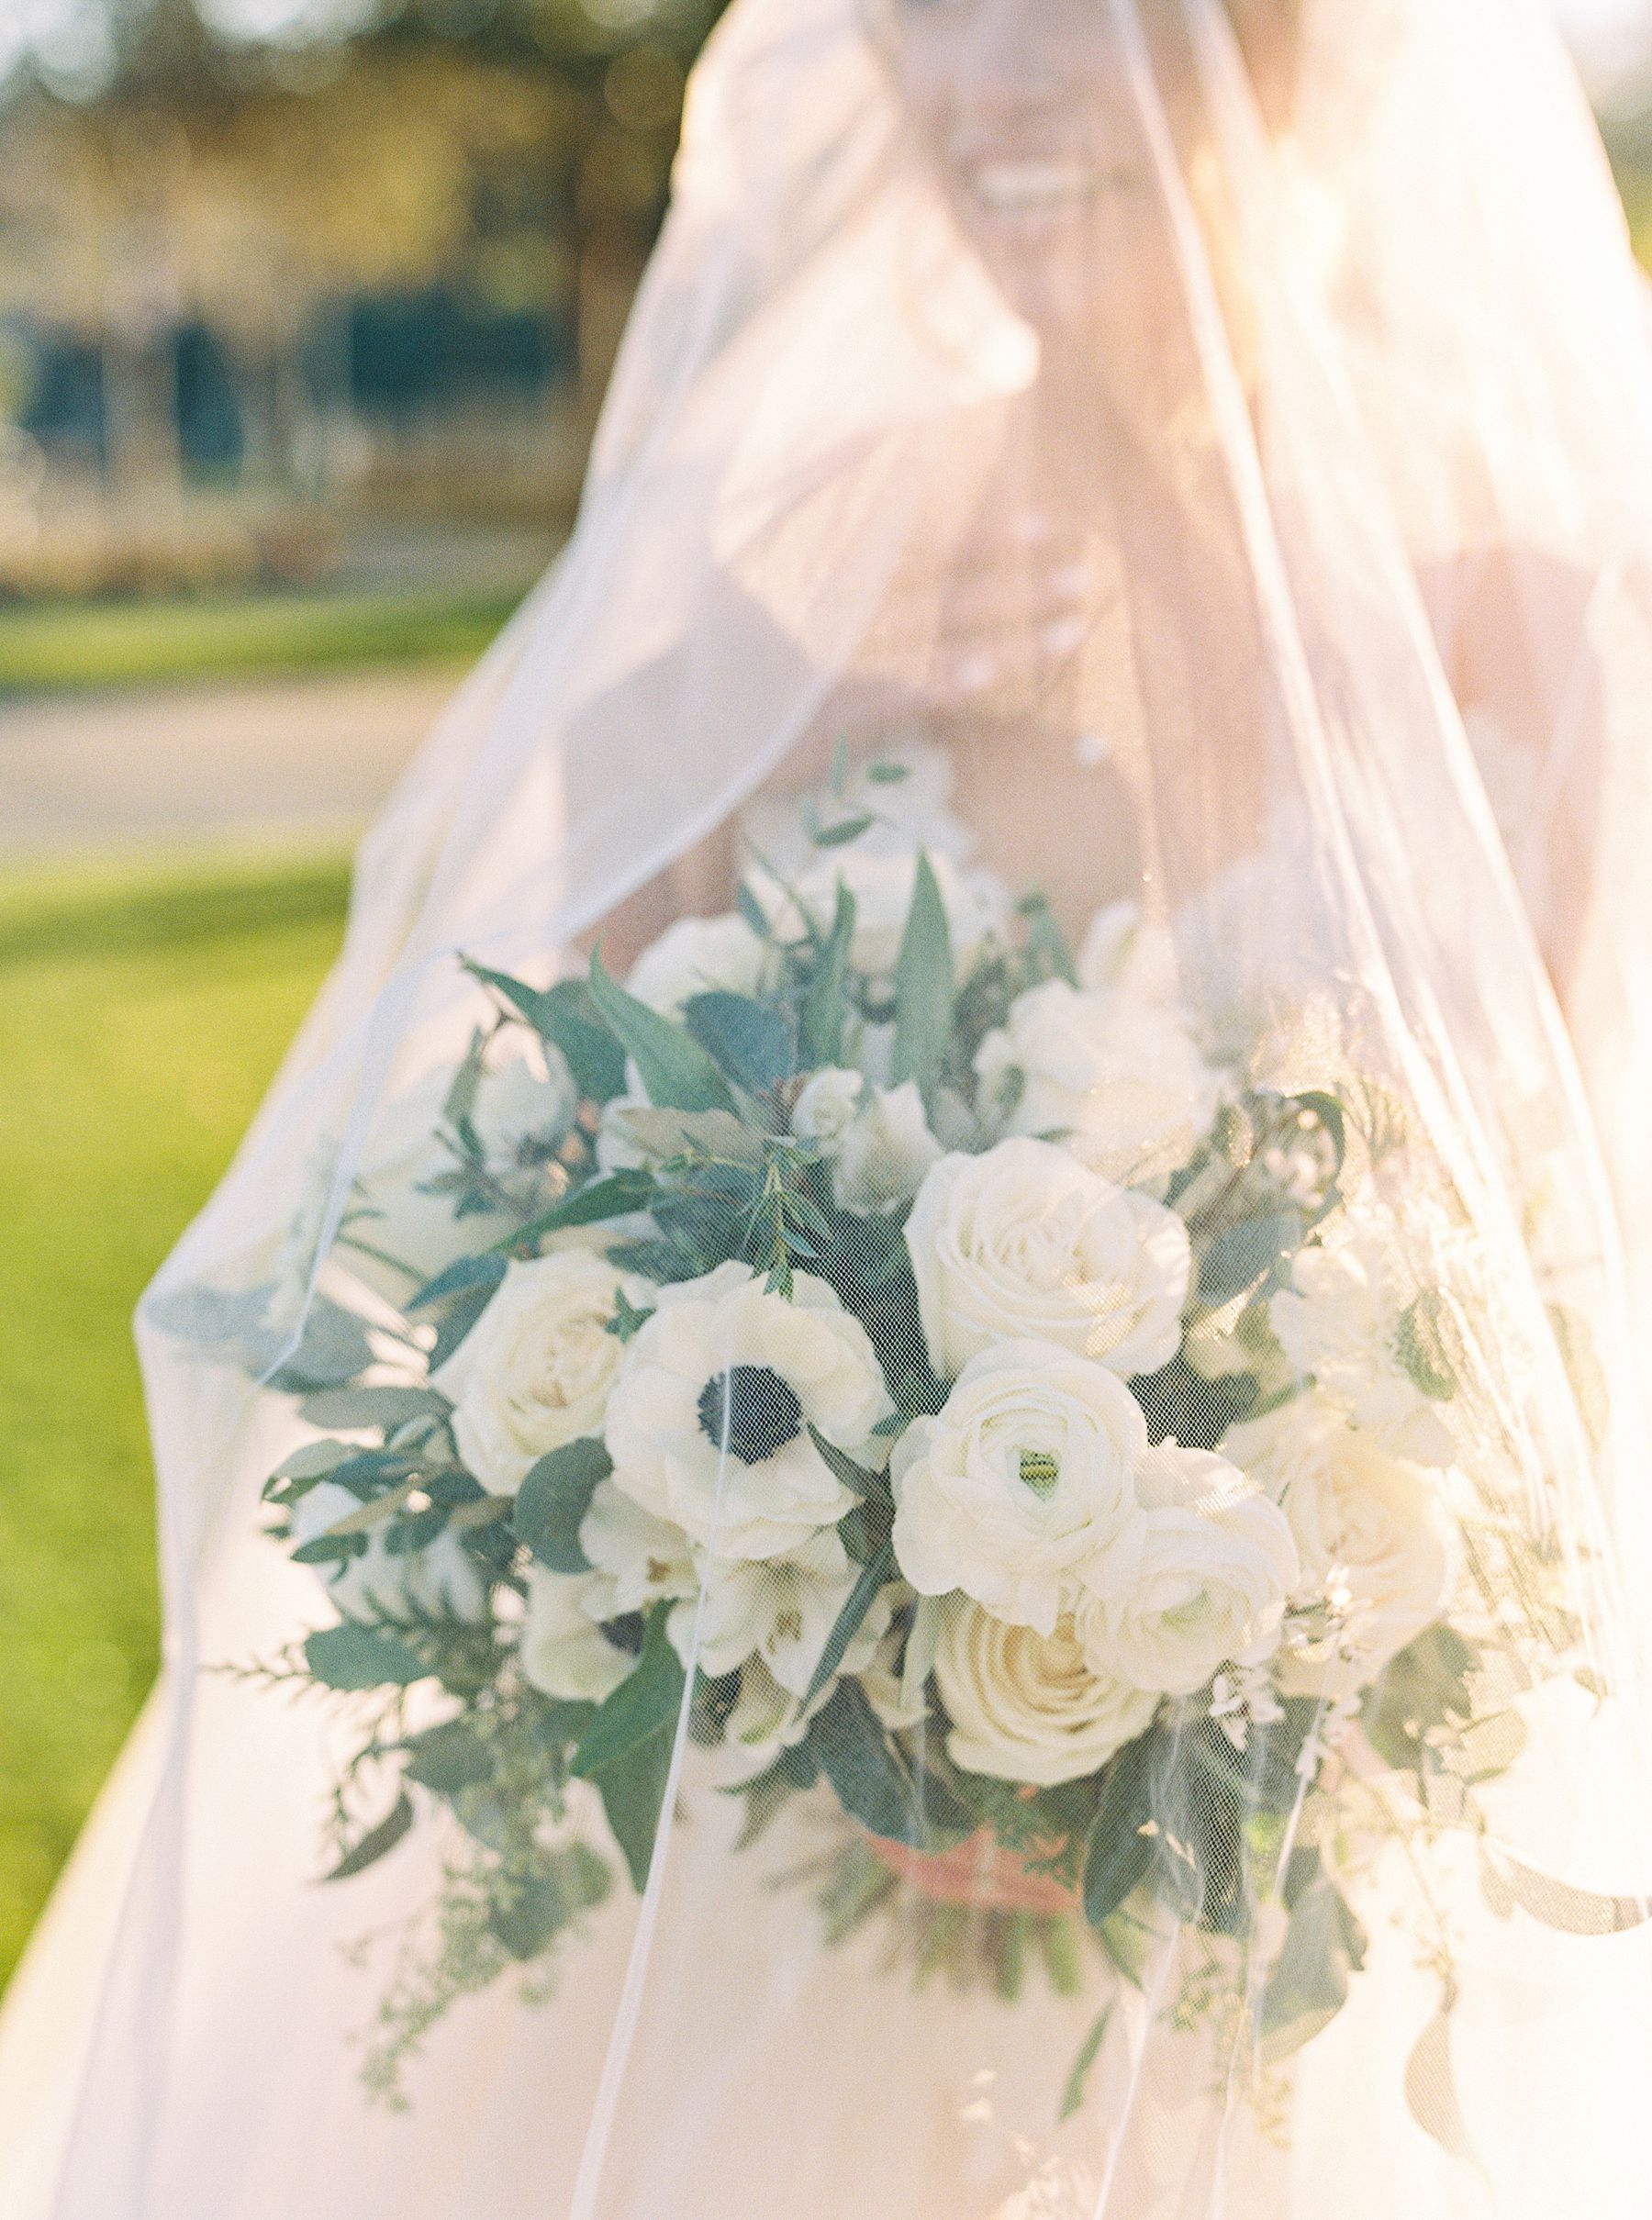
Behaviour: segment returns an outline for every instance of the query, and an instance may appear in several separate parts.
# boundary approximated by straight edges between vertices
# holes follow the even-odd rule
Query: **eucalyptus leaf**
[[[416,1311],[478,1288],[496,1288],[506,1275],[506,1258],[491,1249],[480,1255],[460,1258],[427,1282],[408,1300],[407,1310]]]
[[[410,1830],[415,1817],[412,1804],[405,1792],[400,1792],[386,1819],[363,1835],[323,1878],[329,1882],[351,1879],[375,1864],[399,1843]]]
[[[598,956],[592,957],[589,989],[597,1012],[637,1066],[645,1091],[653,1107],[697,1111],[734,1109],[730,1088],[715,1061],[686,1031],[625,991],[608,976]]]
[[[840,882],[837,890],[834,918],[830,934],[817,953],[800,1012],[802,1062],[812,1069],[836,1065],[842,1054],[843,1032],[848,1010],[847,991],[849,959],[856,920],[856,903],[849,889]]]
[[[860,1465],[828,1441],[810,1422],[807,1429],[816,1451],[840,1483],[862,1499],[887,1498],[888,1483],[885,1476]]]
[[[940,887],[928,855],[920,852],[911,903],[895,967],[896,1024],[892,1077],[897,1084],[911,1079],[927,1094],[940,1077],[951,1035],[955,989],[950,929]]]
[[[792,1028],[781,1010],[740,994],[718,991],[694,995],[685,1006],[684,1021],[690,1037],[705,1049],[726,1077],[748,1094],[769,1095],[791,1078],[797,1070],[797,1044]]]
[[[1262,1997],[1261,2029],[1269,2063],[1277,2063],[1312,2039],[1341,2012],[1348,1998],[1352,1975],[1363,1968],[1367,1947],[1367,1935],[1341,1891],[1327,1873],[1317,1851],[1297,1852],[1289,1867],[1285,1893],[1289,1913],[1285,1938]]]
[[[831,849],[853,843],[872,828],[875,820],[870,814],[860,814],[839,821],[828,827],[818,827],[813,835],[813,845],[820,849]]]
[[[674,1737],[686,1688],[685,1671],[667,1631],[669,1610],[658,1607],[650,1614],[642,1654],[630,1676],[602,1702],[575,1753],[571,1769],[576,1778],[592,1779],[618,1759],[663,1733]]]
[[[543,998],[541,1034],[561,1052],[579,1093],[602,1104],[623,1093],[626,1078],[624,1054],[598,1013],[585,980],[567,980],[551,988]]]
[[[589,1570],[589,1564],[579,1540],[579,1530],[598,1485],[613,1469],[611,1457],[600,1441],[586,1437],[567,1444],[540,1459],[528,1473],[515,1500],[514,1531],[541,1564],[560,1574],[577,1574]]]
[[[878,1837],[921,1849],[929,1837],[922,1799],[910,1770],[856,1682],[843,1681],[810,1726],[807,1746],[845,1812]]]
[[[1202,1301],[1219,1306],[1251,1288],[1300,1245],[1304,1229],[1301,1216],[1293,1210],[1264,1214],[1240,1222],[1225,1229],[1206,1250],[1200,1267],[1199,1292]]]
[[[1157,1855],[1155,1838],[1142,1832],[1153,1819],[1153,1789],[1156,1755],[1155,1737],[1149,1733],[1125,1746],[1104,1774],[1096,1813],[1087,1841],[1082,1880],[1084,1910],[1090,1925],[1099,1929],[1118,1912],[1152,1870]]]
[[[1059,2118],[1064,2123],[1075,2115],[1082,2107],[1088,2078],[1096,2062],[1108,2032],[1114,2008],[1111,2002],[1103,2009],[1093,2025],[1076,2059],[1064,2092]]]
[[[541,1869],[526,1878],[493,1904],[489,1923],[496,1936],[513,1958],[525,1963],[541,1956],[577,1918],[604,1902],[612,1886],[608,1866],[585,1845],[576,1843],[549,1856]]]
[[[575,1776],[592,1780],[600,1792],[608,1822],[638,1893],[645,1889],[667,1788],[687,1679],[667,1632],[668,1611],[657,1608],[649,1618],[642,1652],[631,1674],[600,1706],[575,1751],[571,1768]]]
[[[459,1793],[490,1779],[495,1767],[487,1747],[468,1720],[459,1716],[433,1726],[407,1741],[405,1778],[450,1801]]]
[[[430,1668],[408,1645],[395,1636],[352,1620],[310,1634],[304,1644],[305,1662],[313,1678],[335,1690],[355,1692],[390,1686],[407,1686],[429,1677]]]
[[[431,1389],[391,1385],[327,1389],[306,1397],[300,1407],[301,1417],[318,1427],[336,1427],[348,1430],[396,1429],[419,1417],[444,1415],[449,1407],[445,1400]]]

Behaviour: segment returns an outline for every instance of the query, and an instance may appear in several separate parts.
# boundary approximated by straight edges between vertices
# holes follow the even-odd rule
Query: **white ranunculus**
[[[1004,1142],[983,1155],[949,1155],[928,1173],[906,1229],[931,1359],[944,1378],[954,1375],[980,1352],[1004,1339],[1034,1339],[1058,1344],[1126,1377],[1156,1371],[1177,1354],[1191,1272],[1191,1249],[1184,1223],[1174,1212],[1089,1170],[1062,1148],[1023,1136]]]
[[[796,1548],[841,1519],[856,1500],[820,1457],[809,1428],[851,1457],[863,1457],[875,1430],[892,1411],[876,1352],[865,1332],[822,1279],[798,1273],[791,1299],[771,1293],[747,1266],[730,1262],[700,1279],[661,1289],[655,1313],[631,1339],[609,1408],[606,1439],[615,1465],[614,1484],[655,1516],[681,1527],[697,1545],[726,1558],[767,1557]]]
[[[946,1606],[934,1664],[937,1690],[951,1724],[946,1750],[961,1770],[1046,1788],[1091,1775],[1150,1726],[1160,1699],[1125,1682],[1095,1672],[1066,1616],[1046,1635],[1026,1625],[1008,1623],[969,1601]]]
[[[433,1378],[433,1384],[456,1405],[452,1424],[461,1456],[473,1475],[494,1494],[513,1495],[539,1457],[601,1429],[609,1392],[623,1357],[622,1344],[609,1331],[623,1277],[604,1257],[580,1247],[508,1267],[505,1278],[471,1333]]]
[[[1286,1608],[1299,1578],[1298,1556],[1290,1527],[1272,1500],[1222,1456],[1166,1445],[1144,1460],[1139,1482],[1146,1512],[1144,1534],[1128,1582],[1104,1581],[1076,1613],[1079,1635],[1093,1668],[1135,1688],[1176,1697],[1203,1689],[1222,1667],[1259,1665],[1278,1650]]]
[[[380,1523],[367,1530],[365,1549],[343,1564],[314,1567],[340,1613],[362,1620],[405,1619],[412,1612],[442,1612],[468,1622],[486,1617],[486,1590],[475,1564],[457,1536],[446,1530],[425,1548],[394,1555],[386,1547],[387,1526]],[[292,1509],[290,1540],[295,1548],[315,1542],[363,1510],[362,1500],[348,1489],[325,1480],[307,1489]]]
[[[603,1616],[608,1619],[636,1612],[663,1600],[675,1600],[697,1593],[699,1579],[691,1545],[680,1529],[653,1516],[607,1479],[597,1486],[579,1530],[579,1544],[591,1567],[603,1581]]]
[[[1344,1211],[1327,1226],[1320,1242],[1300,1252],[1291,1265],[1291,1288],[1273,1297],[1268,1317],[1279,1346],[1295,1371],[1344,1410],[1352,1422],[1401,1457],[1422,1464],[1446,1466],[1456,1455],[1455,1443],[1438,1405],[1424,1395],[1399,1355],[1403,1317],[1417,1293],[1397,1247],[1397,1230],[1390,1219]]]
[[[1457,1588],[1461,1562],[1460,1533],[1446,1498],[1444,1478],[1391,1454],[1372,1437],[1350,1426],[1341,1411],[1320,1397],[1307,1396],[1230,1432],[1223,1449],[1276,1498],[1290,1526],[1302,1567],[1296,1596],[1305,1613],[1290,1629],[1278,1679],[1286,1691],[1340,1700],[1366,1686],[1398,1652],[1447,1612]]]
[[[852,846],[820,853],[787,885],[761,876],[753,887],[776,935],[787,940],[801,939],[811,926],[819,933],[831,932],[841,886],[854,898],[856,918],[849,955],[853,969],[886,980],[893,975],[912,904],[919,866],[919,853],[910,847],[895,853],[867,853]],[[943,854],[930,857],[949,927],[954,966],[960,977],[967,974],[990,937],[1005,932],[1011,906],[1006,889],[988,873],[962,870]]]
[[[763,1560],[715,1561],[708,1567],[703,1602],[694,1597],[675,1606],[668,1624],[672,1639],[686,1666],[698,1628],[698,1669],[709,1678],[721,1678],[758,1657],[780,1687],[800,1700],[805,1694],[859,1573],[836,1533],[825,1528],[786,1555]],[[840,1669],[852,1673],[871,1663],[888,1617],[887,1608],[859,1629]]]
[[[791,1130],[795,1136],[813,1142],[826,1157],[834,1155],[858,1111],[867,1083],[861,1071],[826,1066],[812,1075],[799,1092],[791,1112]]]
[[[1007,1025],[984,1038],[975,1061],[987,1110],[1008,1100],[1007,1128],[1012,1134],[1057,1135],[1088,1166],[1125,1184],[1158,1189],[1190,1158],[1210,1128],[1219,1104],[1219,1085],[1178,1010],[1118,992],[1088,993],[1054,978],[1020,996],[1011,1007]]]
[[[637,960],[626,982],[628,992],[663,1016],[679,1021],[688,1001],[699,994],[719,991],[754,997],[762,992],[774,965],[771,950],[742,916],[732,913],[709,919],[684,918],[672,924]]]
[[[1146,1423],[1133,1397],[1113,1372],[1047,1343],[1005,1342],[966,1366],[939,1416],[915,1421],[896,1445],[890,1467],[898,1504],[893,1541],[901,1572],[919,1594],[937,1596],[960,1589],[999,1616],[1050,1634],[1079,1572],[1103,1557],[1124,1577],[1144,1519],[1136,1494],[1135,1473],[1147,1447]]]
[[[524,1677],[542,1693],[557,1701],[601,1702],[628,1678],[635,1664],[635,1657],[608,1642],[591,1612],[597,1600],[590,1575],[561,1575],[536,1565],[530,1568],[519,1639],[519,1659]]]
[[[834,1197],[842,1210],[863,1215],[887,1215],[910,1199],[943,1151],[928,1122],[922,1098],[915,1083],[908,1082],[893,1089],[874,1088],[839,1143],[832,1171]]]
[[[1115,902],[1097,913],[1087,932],[1076,965],[1079,985],[1088,992],[1120,991],[1131,998],[1146,1003],[1166,1005],[1177,999],[1179,974],[1175,942],[1166,926],[1144,918],[1139,903],[1128,899]]]

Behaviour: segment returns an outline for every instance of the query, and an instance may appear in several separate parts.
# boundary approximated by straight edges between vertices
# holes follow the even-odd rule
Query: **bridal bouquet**
[[[273,1383],[296,1398],[307,1437],[267,1483],[282,1544],[325,1581],[338,1619],[262,1670],[341,1693],[354,1741],[337,1791],[337,1878],[360,1873],[414,1829],[444,1824],[444,1896],[392,1983],[369,2073],[384,2092],[445,2002],[519,1965],[537,1969],[622,1880],[641,1892],[686,1757],[746,1806],[745,1847],[796,1798],[821,1814],[815,1877],[834,1938],[878,1916],[917,1969],[1018,1990],[1032,1964],[1075,1989],[1097,1953],[1126,1981],[1173,1928],[1192,1939],[1176,2013],[1240,2016],[1270,2062],[1315,2035],[1344,2004],[1367,1944],[1356,1910],[1361,1872],[1389,1846],[1456,1831],[1476,1846],[1488,1891],[1574,1929],[1617,1917],[1498,1857],[1476,1795],[1518,1749],[1517,1692],[1576,1667],[1559,1566],[1514,1516],[1465,1355],[1479,1331],[1450,1199],[1384,1088],[1360,1078],[1305,1087],[1200,1033],[1178,998],[1173,943],[1126,905],[1104,909],[1074,951],[1038,897],[1012,902],[935,811],[921,756],[851,773],[766,841],[728,916],[676,922],[618,984],[602,963],[552,985],[473,966],[491,1011],[464,1056],[395,1101],[359,1172],[331,1263]],[[1451,1936],[1427,1939],[1449,2009]]]

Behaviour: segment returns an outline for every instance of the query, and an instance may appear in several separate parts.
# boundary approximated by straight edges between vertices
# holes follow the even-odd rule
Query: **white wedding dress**
[[[325,1590],[261,1532],[260,1487],[296,1439],[290,1401],[179,1339],[177,1300],[202,1287],[286,1295],[291,1349],[387,1102],[465,1045],[476,1010],[454,954],[510,972],[603,947],[616,968],[676,915],[729,906],[734,832],[829,770],[841,740],[919,740],[946,755],[954,819],[1007,878],[1041,881],[1056,912],[1135,899],[1206,994],[1319,1088],[1355,1039],[1448,1164],[1510,1318],[1584,1317],[1614,1405],[1594,1483],[1551,1448],[1546,1389],[1493,1345],[1474,1355],[1554,1486],[1549,1518],[1622,1701],[1571,1685],[1532,1692],[1522,1763],[1487,1794],[1502,1846],[1570,1891],[1641,1898],[1651,1780],[1638,1758],[1633,1586],[1651,1485],[1637,1443],[1632,1303],[1652,1281],[1652,1173],[1639,1136],[1652,1043],[1652,343],[1597,140],[1538,0],[1306,0],[1245,7],[1243,49],[1219,0],[734,0],[695,78],[672,214],[624,344],[574,543],[462,692],[363,847],[345,953],[221,1192],[168,1266],[140,1322],[162,1485],[166,1670],[48,1913],[0,2019],[0,2220],[1642,2220],[1652,1963],[1646,1935],[1509,1916],[1468,1862],[1443,1871],[1457,1966],[1451,2006],[1409,1925],[1405,1846],[1375,1861],[1365,1973],[1267,2108],[1237,2098],[1208,2035],[1168,2024],[1180,1944],[1118,1999],[1088,2098],[1060,2121],[1062,2090],[1111,1989],[960,1995],[885,1967],[875,1926],[828,1951],[793,1874],[819,1850],[820,1814],[799,1801],[754,1850],[733,1850],[738,1807],[688,1779],[640,1901],[617,1895],[535,2002],[508,1980],[455,2003],[408,2070],[405,2111],[367,2102],[360,2058],[402,1921],[431,1896],[446,1846],[434,1828],[351,1882],[317,1883],[337,1736],[317,1708],[214,1668],[274,1654],[329,1616]]]

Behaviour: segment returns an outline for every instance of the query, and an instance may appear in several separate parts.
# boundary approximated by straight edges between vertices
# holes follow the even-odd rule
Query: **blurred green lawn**
[[[152,1675],[156,1644],[151,1468],[128,1320],[138,1293],[225,1166],[340,939],[347,880],[340,859],[207,858],[17,875],[0,880],[0,1645],[7,1700],[0,1709],[0,1981],[4,1981]]]
[[[516,594],[341,594],[319,591],[158,602],[34,604],[0,611],[0,694],[81,690],[174,680],[316,672],[366,664],[471,659],[484,650],[515,607]]]

